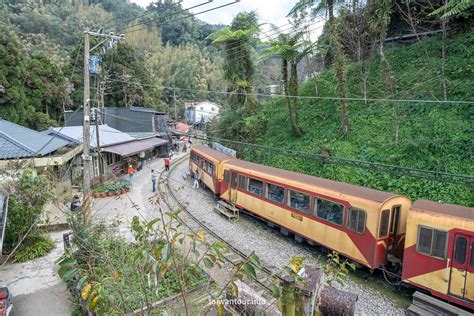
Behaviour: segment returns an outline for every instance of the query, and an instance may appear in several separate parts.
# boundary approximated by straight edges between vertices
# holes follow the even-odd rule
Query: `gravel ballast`
[[[216,202],[211,192],[202,188],[193,189],[191,179],[184,179],[183,176],[188,168],[188,160],[186,160],[170,172],[170,186],[177,198],[188,205],[188,210],[211,229],[227,241],[245,253],[249,253],[253,251],[258,255],[265,265],[275,270],[279,270],[288,265],[290,258],[297,256],[304,257],[307,264],[318,264],[319,260],[318,253],[307,246],[300,245],[259,221],[247,216],[241,216],[238,221],[232,222],[213,210]],[[366,284],[359,284],[348,278],[343,285],[335,284],[334,286],[358,295],[358,299],[355,312],[360,315],[405,315],[404,309],[398,307],[393,300],[380,291]]]

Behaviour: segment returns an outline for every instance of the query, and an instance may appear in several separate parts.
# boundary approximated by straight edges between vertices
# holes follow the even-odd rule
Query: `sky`
[[[291,25],[289,24],[289,20],[286,16],[297,1],[298,0],[242,0],[239,2],[231,5],[198,15],[196,17],[210,24],[221,24],[230,25],[233,18],[238,12],[256,10],[259,17],[259,22],[263,24],[261,28],[260,38],[265,41],[272,39],[280,32],[293,32]],[[316,20],[312,20],[308,29],[310,32],[310,38],[314,41],[321,33],[324,23],[321,18]],[[214,2],[189,10],[195,14],[222,5],[233,2],[233,0],[212,0]],[[207,0],[183,0],[181,4],[183,8],[190,8]],[[154,0],[130,0],[144,8]],[[271,25],[277,26],[277,30],[273,29]]]
[[[262,23],[272,23],[275,25],[282,25],[287,23],[288,21],[285,17],[292,7],[296,2],[296,0],[241,0],[240,2],[197,16],[196,17],[210,24],[218,24],[220,23],[229,25],[233,18],[238,12],[256,10]],[[234,1],[232,0],[214,0],[214,1],[206,5],[190,10],[194,13],[196,13]],[[188,8],[204,2],[206,0],[183,0],[182,3],[183,8]],[[145,7],[153,1],[151,0],[130,0],[133,2]]]

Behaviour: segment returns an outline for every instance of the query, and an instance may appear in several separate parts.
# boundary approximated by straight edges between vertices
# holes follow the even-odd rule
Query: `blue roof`
[[[70,142],[66,140],[41,133],[25,127],[0,119],[0,159],[12,159],[42,156],[48,155],[56,150],[69,144]]]
[[[137,139],[125,133],[110,127],[107,125],[99,125],[99,138],[101,146],[106,146],[119,143],[136,140]],[[83,126],[68,126],[64,127],[53,127],[42,133],[50,135],[58,134],[58,137],[78,144],[82,143],[83,133]],[[96,130],[95,126],[90,126],[90,144],[91,148],[96,148]]]

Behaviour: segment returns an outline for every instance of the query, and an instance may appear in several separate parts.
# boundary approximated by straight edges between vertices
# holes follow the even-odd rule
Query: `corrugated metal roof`
[[[263,173],[281,178],[292,180],[300,183],[332,190],[345,194],[360,197],[365,199],[382,203],[386,200],[396,195],[391,193],[368,188],[331,180],[325,179],[303,174],[267,166],[236,159],[232,159],[227,162],[228,165],[238,167]]]
[[[417,200],[411,207],[412,210],[417,210],[433,212],[462,218],[470,219],[470,220],[474,219],[474,208],[466,207],[458,205],[441,203],[431,201],[427,200]]]
[[[110,127],[107,125],[99,125],[99,138],[101,146],[106,146],[126,142],[135,140],[136,139],[125,133]],[[59,136],[72,142],[78,143],[82,143],[83,133],[83,126],[67,126],[62,128],[58,127],[50,128],[44,133],[51,134],[59,133]],[[90,144],[91,148],[96,148],[96,127],[91,125],[90,130]]]
[[[11,159],[41,156],[49,154],[64,146],[68,145],[70,141],[44,134],[22,126],[0,119],[0,159]]]
[[[150,150],[154,148],[168,143],[169,141],[155,137],[150,137],[152,138],[148,138],[115,145],[103,148],[102,151],[105,152],[114,153],[119,155],[123,157],[126,157],[137,154],[143,151]]]

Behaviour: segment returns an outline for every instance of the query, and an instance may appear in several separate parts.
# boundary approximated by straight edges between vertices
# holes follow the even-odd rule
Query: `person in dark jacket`
[[[70,210],[73,212],[81,208],[81,201],[79,196],[78,195],[74,195],[72,202],[71,200]]]

